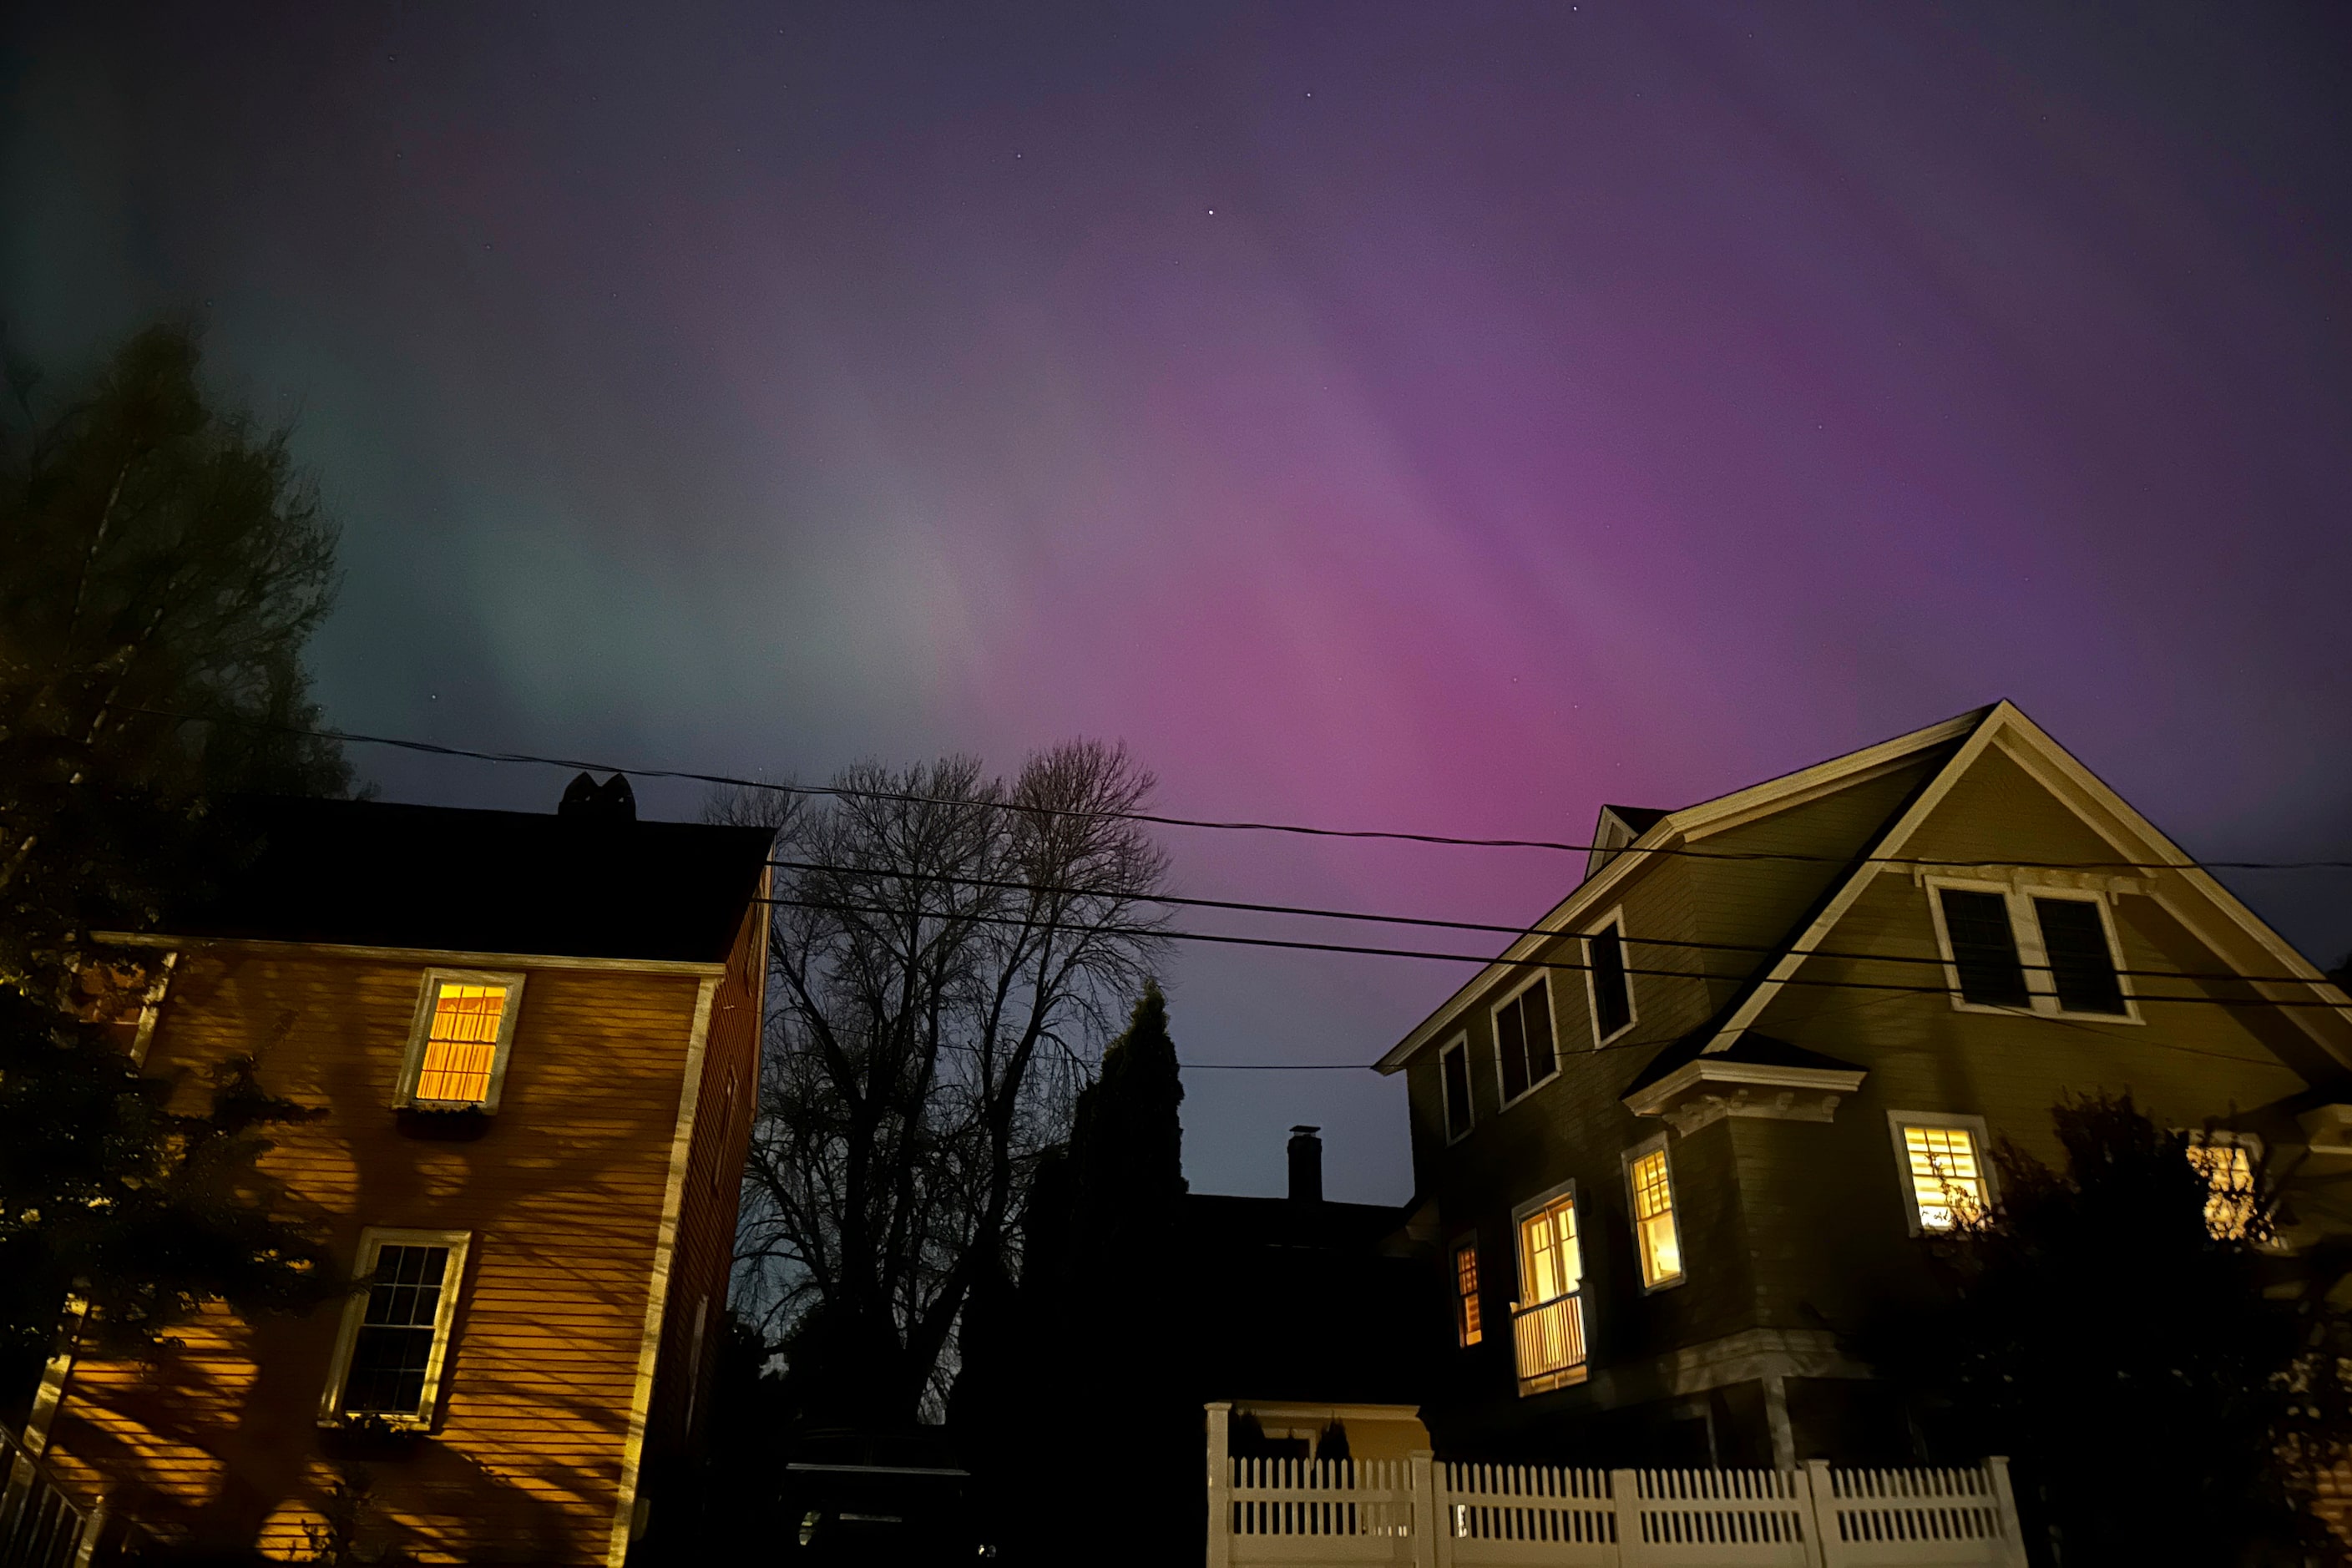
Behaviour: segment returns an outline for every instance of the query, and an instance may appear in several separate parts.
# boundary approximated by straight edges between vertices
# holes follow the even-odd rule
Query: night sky
[[[1004,768],[1061,736],[1122,736],[1159,774],[1171,812],[1579,839],[1602,801],[1677,806],[2009,696],[2197,854],[2279,858],[2352,855],[2352,23],[2342,9],[2240,6],[1483,5],[889,5],[16,6],[0,27],[0,314],[18,352],[68,367],[156,312],[198,311],[223,388],[297,433],[344,529],[345,591],[314,653],[332,722],[448,742],[803,778],[965,748]],[[1462,978],[1444,965],[1187,949],[1170,977],[1180,1050],[1198,1061],[1369,1062]],[[1496,920],[1533,919],[1574,880],[1575,857],[1170,834],[1184,891]],[[1368,1074],[1188,1072],[1187,1159],[1196,1190],[1278,1191],[1284,1129],[1324,1124],[1333,1196],[1400,1202],[1409,1192],[1401,1086]],[[550,808],[564,775],[362,752],[389,798]],[[2323,963],[2352,946],[2352,875],[2242,875],[2250,900]],[[649,787],[649,810],[692,816],[698,795]]]

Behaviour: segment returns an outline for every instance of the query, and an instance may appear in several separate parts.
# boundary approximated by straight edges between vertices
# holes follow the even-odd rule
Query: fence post
[[[2010,1476],[2008,1459],[2001,1455],[1986,1458],[1985,1467],[1998,1507],[2005,1557],[2010,1568],[2027,1568],[2028,1559]]]
[[[1408,1472],[1412,1499],[1412,1519],[1409,1526],[1412,1560],[1416,1568],[1439,1568],[1440,1527],[1433,1452],[1428,1449],[1413,1449],[1408,1457]],[[1446,1563],[1451,1563],[1450,1542],[1444,1550]]]
[[[1207,1403],[1207,1518],[1206,1568],[1230,1568],[1233,1557],[1233,1487],[1229,1444],[1232,1405],[1229,1401]]]
[[[1810,1538],[1806,1561],[1819,1568],[1844,1568],[1851,1555],[1846,1549],[1838,1525],[1837,1502],[1830,1466],[1826,1460],[1811,1459],[1796,1473],[1800,1489],[1809,1502],[1804,1515]]]
[[[1643,1561],[1640,1504],[1637,1472],[1631,1469],[1616,1469],[1610,1472],[1610,1484],[1615,1516],[1617,1538],[1615,1562],[1622,1568],[1631,1568]]]

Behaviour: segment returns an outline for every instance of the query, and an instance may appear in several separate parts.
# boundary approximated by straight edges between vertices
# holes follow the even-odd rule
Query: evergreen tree
[[[247,1062],[209,1086],[181,1086],[141,1074],[125,1053],[119,1020],[133,1016],[153,972],[135,952],[97,941],[92,933],[163,930],[174,910],[204,897],[258,848],[219,802],[240,793],[343,793],[351,776],[335,743],[297,732],[318,722],[299,654],[332,599],[334,538],[285,440],[206,402],[192,334],[167,325],[136,334],[87,385],[50,401],[29,372],[9,365],[14,405],[0,416],[0,1353],[21,1366],[47,1349],[68,1292],[89,1303],[90,1332],[117,1344],[148,1343],[210,1299],[257,1310],[300,1305],[331,1289],[315,1247],[269,1214],[273,1195],[254,1167],[269,1127],[304,1114],[260,1089]]]

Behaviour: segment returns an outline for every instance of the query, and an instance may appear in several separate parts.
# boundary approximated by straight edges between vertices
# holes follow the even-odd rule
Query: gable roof
[[[724,962],[764,872],[772,836],[765,829],[337,800],[272,799],[232,807],[256,816],[266,837],[262,852],[215,896],[168,922],[173,935],[412,950],[698,963]]]
[[[1586,916],[1604,907],[1623,883],[1665,851],[1683,847],[1685,842],[1812,801],[1868,776],[1892,770],[1969,734],[1996,710],[1988,707],[1713,799],[1662,814],[1630,844],[1616,853],[1535,924],[1530,933],[1516,939],[1377,1062],[1376,1070],[1391,1074],[1453,1024],[1483,992]]]
[[[2295,977],[2289,981],[2247,981],[2259,994],[2279,1000],[2324,1000],[2333,1006],[2284,1009],[2336,1060],[2352,1068],[2352,1003],[2315,966],[2009,700],[1665,816],[1538,923],[1537,933],[1520,938],[1379,1060],[1378,1070],[1393,1073],[1455,1020],[1484,990],[1603,901],[1657,850],[1673,848],[1816,799],[1847,784],[1945,747],[1945,756],[1759,963],[1700,1034],[1699,1055],[1731,1049],[1864,890],[1895,860],[1956,783],[1989,748],[1998,746],[2116,850],[2117,861],[2153,867],[2147,890],[2169,914],[2225,961],[2256,973]]]

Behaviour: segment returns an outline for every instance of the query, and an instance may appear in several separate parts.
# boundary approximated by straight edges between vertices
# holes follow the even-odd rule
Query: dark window
[[[1601,1040],[1605,1040],[1633,1023],[1633,1006],[1620,930],[1613,926],[1587,937],[1590,977]]]
[[[1515,1002],[1497,1009],[1494,1014],[1504,1100],[1507,1101],[1525,1092],[1530,1083],[1526,1056],[1526,1033],[1519,1008]]]
[[[2004,894],[1943,888],[1937,890],[1963,1000],[1987,1005],[2026,1007],[2030,1001]]]
[[[2084,900],[2036,898],[2033,901],[2052,971],[2053,985],[2061,1009],[2072,1012],[2119,1015],[2126,1011],[2118,977],[2097,905]]]
[[[1512,1100],[1551,1075],[1557,1063],[1547,978],[1541,979],[1494,1013],[1505,1100]]]
[[[1471,1128],[1473,1119],[1465,1045],[1454,1045],[1441,1053],[1441,1073],[1446,1130],[1449,1140],[1460,1137]]]
[[[374,1281],[354,1344],[341,1404],[344,1413],[420,1415],[425,1381],[434,1343],[437,1311],[448,1256],[446,1247],[384,1246],[379,1249]]]

